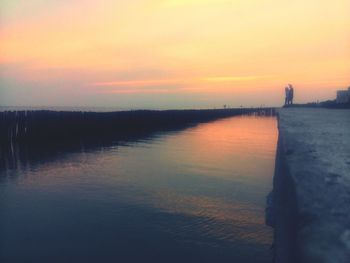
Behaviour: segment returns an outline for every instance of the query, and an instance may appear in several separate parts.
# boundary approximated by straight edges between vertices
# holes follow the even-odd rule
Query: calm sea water
[[[156,262],[229,262],[250,263],[271,262],[270,248],[272,241],[272,232],[264,223],[265,197],[271,189],[277,136],[276,119],[271,117],[234,117],[203,124],[182,131],[160,134],[150,139],[132,143],[70,153],[64,151],[42,161],[19,160],[17,168],[0,170],[0,262]]]

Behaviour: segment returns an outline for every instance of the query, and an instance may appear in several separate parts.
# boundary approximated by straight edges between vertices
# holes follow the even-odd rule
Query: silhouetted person
[[[289,93],[289,88],[287,85],[285,88],[285,105],[289,104],[289,96],[290,98]]]
[[[292,85],[290,84],[288,84],[289,88],[289,104],[293,104],[294,93],[294,89]]]

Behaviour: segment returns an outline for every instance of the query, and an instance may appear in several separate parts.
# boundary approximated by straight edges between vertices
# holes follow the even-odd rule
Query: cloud
[[[152,85],[166,84],[169,83],[183,82],[183,80],[179,79],[156,79],[152,80],[135,80],[117,81],[97,82],[89,84],[88,83],[89,86],[102,87],[114,87],[118,86],[131,87],[140,87],[144,86],[146,87]]]
[[[213,82],[228,82],[243,81],[247,81],[256,80],[262,77],[256,76],[219,76],[217,77],[213,77],[203,78],[204,81]]]
[[[181,88],[182,87],[176,86],[147,86],[140,88],[120,87],[114,87],[111,89],[103,89],[95,90],[94,93],[99,94],[153,94],[174,94],[178,93]]]
[[[134,80],[110,81],[100,82],[96,82],[88,84],[89,86],[102,87],[113,87],[118,86],[139,87],[144,86],[164,84],[175,83],[191,83],[214,82],[239,82],[256,80],[263,77],[259,76],[217,76],[215,77],[207,77],[187,78],[165,79],[156,79]]]

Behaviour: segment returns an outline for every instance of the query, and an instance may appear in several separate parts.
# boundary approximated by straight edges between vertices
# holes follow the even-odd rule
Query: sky
[[[291,82],[295,88],[295,101],[300,103],[334,98],[336,90],[350,87],[350,0],[187,0],[0,0],[0,106],[81,106],[133,108],[204,108],[221,107],[225,104],[232,107],[247,106],[278,106],[284,102],[284,87]]]

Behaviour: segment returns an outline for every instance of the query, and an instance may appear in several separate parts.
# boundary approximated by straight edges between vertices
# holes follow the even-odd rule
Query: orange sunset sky
[[[193,108],[220,107],[224,104],[237,107],[241,106],[281,105],[284,99],[284,86],[288,83],[295,85],[295,102],[303,102],[334,99],[336,89],[344,89],[350,85],[350,0],[202,0],[70,0],[0,0],[0,106],[112,106],[124,108]]]

